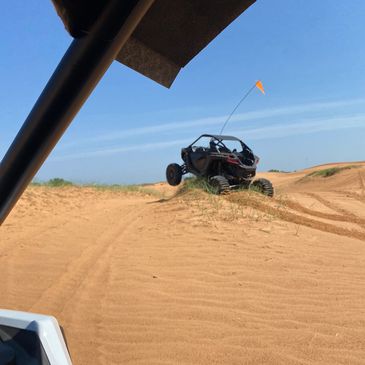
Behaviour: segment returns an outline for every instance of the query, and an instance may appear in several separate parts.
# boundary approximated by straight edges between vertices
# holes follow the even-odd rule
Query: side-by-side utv
[[[184,163],[181,165],[174,163],[167,166],[166,173],[166,177],[169,184],[174,186],[179,185],[184,174],[190,173],[198,177],[206,178],[214,191],[219,194],[235,188],[248,188],[253,187],[257,190],[268,196],[273,196],[274,192],[273,186],[269,180],[262,178],[253,181],[256,174],[256,170],[259,159],[245,143],[239,139],[232,136],[204,134],[181,151],[181,157]]]

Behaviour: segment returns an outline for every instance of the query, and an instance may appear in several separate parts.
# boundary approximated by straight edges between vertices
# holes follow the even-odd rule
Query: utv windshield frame
[[[212,138],[210,139],[217,142],[218,143],[222,143],[229,151],[230,149],[222,142],[225,141],[236,141],[240,143],[242,148],[242,151],[247,150],[251,152],[253,151],[243,142],[243,141],[238,138],[233,136],[223,135],[203,134],[202,134],[187,147],[188,149],[193,147],[200,139],[205,138]]]

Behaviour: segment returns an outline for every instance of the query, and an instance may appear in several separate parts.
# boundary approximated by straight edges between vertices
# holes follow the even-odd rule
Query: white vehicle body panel
[[[43,315],[17,311],[5,310],[0,310],[0,325],[26,330],[37,333],[46,354],[51,365],[72,365],[71,359],[61,331],[61,330],[57,321],[54,317]]]

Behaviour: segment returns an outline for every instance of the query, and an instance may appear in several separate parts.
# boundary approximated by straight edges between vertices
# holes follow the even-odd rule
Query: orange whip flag
[[[255,85],[265,96],[265,92],[262,82],[260,80],[258,80]]]
[[[256,86],[265,96],[265,91],[262,82],[259,80],[255,82],[255,83],[247,92],[238,103],[233,110],[226,120],[222,127],[220,131],[220,133],[221,135],[226,126],[228,122],[231,118],[232,116],[239,106],[248,96],[255,88]]]

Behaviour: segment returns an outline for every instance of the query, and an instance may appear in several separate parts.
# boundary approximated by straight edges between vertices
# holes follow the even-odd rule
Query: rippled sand
[[[194,191],[174,196],[175,190],[163,184],[148,187],[164,194],[165,199],[150,195],[84,188],[29,188],[7,221],[0,229],[0,307],[51,314],[57,317],[65,330],[74,364],[364,364],[365,354],[365,167],[360,163],[358,168],[346,170],[329,178],[309,178],[304,176],[314,169],[289,174],[279,173],[264,174],[276,185],[277,195],[273,200],[253,193],[241,192],[217,197]]]

